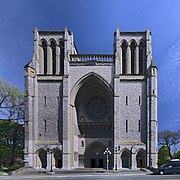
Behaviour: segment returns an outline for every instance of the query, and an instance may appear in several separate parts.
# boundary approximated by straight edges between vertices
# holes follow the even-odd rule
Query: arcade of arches
[[[103,144],[99,142],[93,142],[87,147],[85,152],[84,155],[79,155],[79,165],[83,164],[85,168],[106,168],[106,157],[103,153],[106,148],[107,147]],[[46,169],[49,162],[49,167],[51,166],[50,162],[52,158],[52,164],[53,168],[57,168],[61,169],[62,167],[62,152],[58,150],[57,150],[52,153],[52,157],[51,156],[51,154],[48,150],[40,149],[37,153],[37,167]],[[132,166],[132,154],[129,150],[125,149],[123,149],[119,160],[121,169],[122,168],[131,168]],[[140,149],[135,153],[136,161],[136,167],[138,168],[142,168],[146,167],[146,155],[144,150]],[[109,158],[110,168],[113,169],[113,160],[112,156],[109,156]],[[113,153],[112,149],[111,150]]]

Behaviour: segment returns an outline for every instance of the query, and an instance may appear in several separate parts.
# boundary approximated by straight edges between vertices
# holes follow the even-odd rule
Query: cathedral
[[[67,170],[79,168],[107,168],[115,170],[124,169],[136,169],[157,166],[157,94],[157,76],[158,70],[152,59],[152,35],[149,29],[141,32],[121,32],[118,27],[114,33],[114,41],[112,54],[79,54],[74,41],[72,32],[66,28],[61,31],[41,31],[37,29],[34,30],[34,49],[32,59],[24,68],[25,73],[25,160],[27,165],[36,169],[44,169],[48,170],[63,169]]]

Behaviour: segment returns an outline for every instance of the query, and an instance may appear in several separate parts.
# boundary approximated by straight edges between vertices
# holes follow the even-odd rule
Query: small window
[[[155,95],[155,91],[153,89],[152,94],[153,95]]]
[[[47,104],[46,100],[46,96],[44,96],[44,103],[45,107]]]
[[[84,141],[81,141],[81,147],[84,147]]]
[[[128,105],[128,96],[126,96],[126,105]]]
[[[139,105],[141,105],[141,97],[139,95]]]
[[[59,97],[57,97],[57,104],[59,104]]]
[[[46,120],[44,120],[44,130],[46,133]]]
[[[126,120],[126,132],[128,132],[128,120]]]
[[[138,130],[140,133],[141,129],[141,120],[139,120],[138,123]]]

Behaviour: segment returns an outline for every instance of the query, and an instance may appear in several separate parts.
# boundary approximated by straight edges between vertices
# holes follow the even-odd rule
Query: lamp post
[[[116,146],[115,148],[114,146],[114,150],[116,155],[116,160],[115,169],[117,172],[117,158],[118,160],[117,156],[119,149],[120,151],[120,146]]]
[[[109,169],[109,160],[108,155],[111,155],[111,152],[107,147],[105,151],[104,150],[104,155],[106,155],[107,165],[107,172]]]

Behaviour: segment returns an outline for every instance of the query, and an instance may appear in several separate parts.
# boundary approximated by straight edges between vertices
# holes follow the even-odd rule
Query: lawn
[[[8,174],[2,171],[0,171],[0,176],[4,175],[2,174]]]

